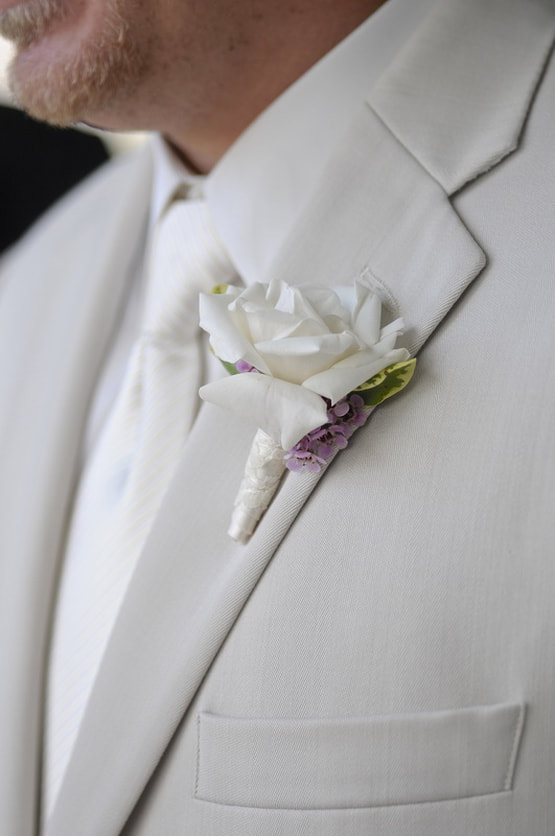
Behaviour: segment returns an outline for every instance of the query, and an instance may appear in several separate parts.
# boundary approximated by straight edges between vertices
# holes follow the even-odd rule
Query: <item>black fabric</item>
[[[102,140],[73,129],[59,129],[34,121],[25,114],[13,108],[0,105],[0,252],[18,239],[39,215],[74,185],[109,158]]]

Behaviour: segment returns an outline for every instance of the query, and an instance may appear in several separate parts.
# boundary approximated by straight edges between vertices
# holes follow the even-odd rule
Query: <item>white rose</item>
[[[402,332],[402,321],[398,319],[381,329],[381,299],[360,279],[350,288],[343,288],[337,292],[321,287],[293,287],[275,279],[268,284],[256,283],[245,290],[229,285],[224,293],[200,294],[200,324],[210,335],[210,343],[217,357],[230,365],[242,361],[261,372],[237,374],[202,387],[200,393],[203,399],[222,406],[251,421],[287,450],[309,432],[327,422],[328,400],[333,404],[388,366],[410,358],[407,350],[394,348],[397,337]]]

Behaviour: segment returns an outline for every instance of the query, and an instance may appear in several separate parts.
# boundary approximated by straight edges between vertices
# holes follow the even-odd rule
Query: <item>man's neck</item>
[[[268,21],[255,40],[246,33],[243,42],[239,39],[231,51],[229,61],[233,66],[226,78],[217,80],[218,90],[210,98],[211,108],[196,123],[179,119],[180,113],[163,131],[165,137],[190,168],[202,173],[210,171],[231,145],[253,120],[295,81],[382,5],[387,0],[352,0],[338,4],[336,0],[325,0],[318,3],[291,4],[284,6],[278,18]]]

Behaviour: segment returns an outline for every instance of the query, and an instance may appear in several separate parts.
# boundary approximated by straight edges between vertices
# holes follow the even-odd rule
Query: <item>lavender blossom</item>
[[[311,431],[306,435],[292,448],[285,455],[286,467],[293,472],[297,472],[306,468],[310,472],[319,472],[336,451],[346,448],[349,439],[355,430],[364,424],[368,416],[368,412],[361,396],[356,393],[352,393],[332,406],[328,403],[328,423]]]

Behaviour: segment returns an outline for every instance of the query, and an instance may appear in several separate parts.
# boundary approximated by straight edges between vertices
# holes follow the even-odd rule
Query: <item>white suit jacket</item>
[[[417,373],[409,388],[380,408],[322,476],[289,474],[248,546],[235,545],[226,534],[230,511],[254,430],[215,406],[203,405],[133,578],[110,642],[46,836],[340,836],[553,836],[555,818],[555,68],[549,58],[555,31],[555,4],[549,0],[445,0],[427,19],[369,96],[269,274],[299,283],[341,284],[364,272],[407,320],[407,344],[420,355]],[[38,831],[43,694],[53,603],[84,423],[98,372],[120,310],[124,277],[145,227],[150,176],[148,150],[112,165],[58,206],[5,261],[0,295],[1,513],[0,832],[5,836],[35,836]]]

